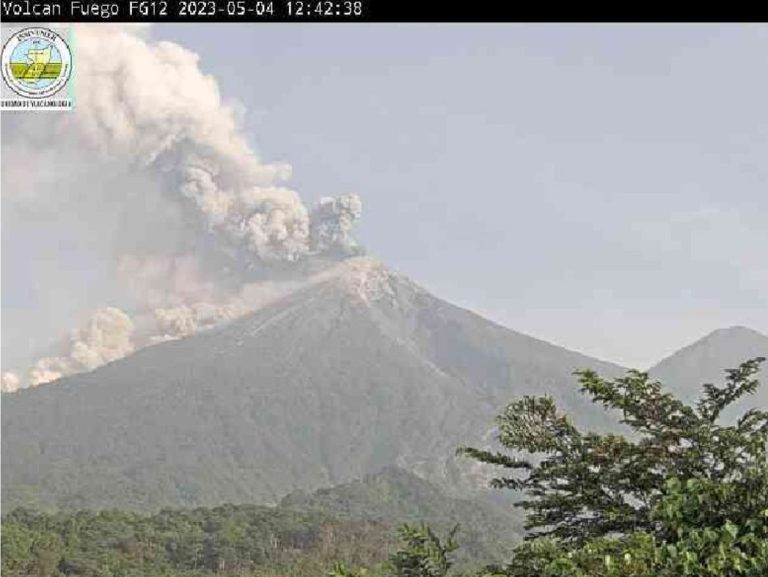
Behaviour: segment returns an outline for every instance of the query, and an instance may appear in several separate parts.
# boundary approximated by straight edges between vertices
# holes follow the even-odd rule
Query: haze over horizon
[[[301,192],[301,198],[273,191],[306,229],[280,248],[279,259],[330,250],[355,253],[355,237],[369,252],[436,295],[515,330],[617,364],[646,368],[719,327],[742,326],[768,333],[768,267],[761,247],[768,245],[766,184],[768,75],[768,28],[761,26],[409,26],[278,26],[259,27],[156,26],[140,34],[156,53],[131,43],[137,57],[179,62],[184,72],[174,79],[212,96],[195,103],[214,113],[224,106],[233,129],[272,172],[289,162],[294,173],[282,184]],[[2,370],[25,370],[35,359],[55,352],[57,344],[101,306],[116,306],[132,313],[144,302],[167,308],[201,295],[209,299],[223,292],[252,303],[240,288],[272,277],[250,263],[240,272],[226,260],[232,251],[253,251],[260,258],[270,258],[255,231],[243,247],[214,248],[204,225],[171,207],[157,190],[168,188],[168,172],[126,174],[131,168],[121,147],[98,155],[72,145],[79,141],[70,125],[43,133],[28,116],[4,116],[2,174]],[[50,148],[42,157],[45,166],[21,188],[12,164],[44,140]],[[172,282],[154,280],[166,273],[154,254],[204,255],[213,265],[174,260]],[[227,184],[240,182],[244,147],[215,151],[231,174]],[[365,206],[353,237],[350,232],[361,210],[353,201],[311,208],[322,196],[357,193]],[[96,130],[99,124],[86,100],[75,114],[77,122]],[[231,239],[243,240],[227,219],[209,220]],[[160,40],[171,41],[198,55],[188,57]],[[157,136],[138,121],[137,138]],[[151,277],[146,287],[129,286],[136,277]],[[184,168],[186,148],[171,158]],[[247,55],[247,74],[233,54]],[[121,354],[130,347],[119,341],[111,350]],[[197,191],[209,182],[195,174]]]

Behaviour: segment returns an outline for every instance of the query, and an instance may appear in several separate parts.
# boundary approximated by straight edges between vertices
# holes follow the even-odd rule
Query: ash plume
[[[214,328],[270,303],[302,286],[303,282],[290,281],[276,282],[267,281],[243,285],[237,294],[231,295],[219,300],[198,301],[166,307],[158,307],[153,310],[153,319],[152,330],[147,338],[147,344],[176,339],[191,335],[203,330]]]
[[[204,264],[194,255],[127,255],[120,259],[117,275],[141,305],[138,319],[137,346],[184,337],[225,323],[264,305],[286,294],[302,284],[303,280],[262,281],[249,283],[215,278],[206,272]]]
[[[28,379],[30,387],[48,382],[70,374],[93,369],[104,364],[121,358],[133,351],[135,347],[132,340],[134,329],[134,323],[126,313],[114,307],[106,307],[96,310],[85,326],[73,331],[62,355],[39,359],[30,371]]]
[[[355,196],[339,197],[336,210],[325,210],[325,200],[316,211],[308,210],[297,193],[283,184],[292,174],[288,164],[262,162],[251,148],[241,128],[235,107],[224,102],[215,79],[200,70],[196,54],[170,42],[152,42],[121,29],[84,27],[77,30],[78,62],[78,99],[77,130],[94,149],[105,155],[117,155],[132,163],[161,172],[168,180],[178,200],[197,212],[203,224],[228,242],[246,250],[254,259],[265,262],[284,261],[293,262],[328,250],[341,251],[358,246],[351,236],[353,224],[360,216],[360,200]],[[316,236],[310,233],[314,230],[324,231]]]
[[[197,256],[189,254],[150,254],[146,255],[136,254],[125,254],[118,260],[117,275],[120,282],[143,308],[150,309],[202,302],[210,302],[222,299],[229,289],[223,286],[221,280],[213,278],[205,272],[205,267]]]
[[[17,391],[21,386],[21,381],[20,377],[16,374],[12,372],[3,372],[0,381],[0,392],[5,393],[11,393]]]
[[[146,30],[122,26],[82,26],[75,28],[77,72],[75,113],[14,119],[14,130],[4,146],[12,158],[26,158],[32,150],[38,158],[62,159],[54,172],[38,171],[30,190],[11,190],[10,199],[50,206],[46,193],[60,205],[68,199],[100,221],[104,207],[111,203],[130,221],[122,227],[129,238],[115,256],[115,270],[121,286],[136,304],[130,307],[97,309],[89,321],[63,341],[60,354],[38,359],[23,378],[11,372],[3,375],[3,392],[41,384],[69,374],[93,369],[149,344],[190,335],[231,320],[295,288],[308,275],[338,260],[363,253],[352,232],[362,213],[362,200],[355,194],[324,198],[311,208],[286,183],[292,172],[289,164],[263,162],[254,151],[242,128],[241,107],[222,98],[216,79],[200,70],[197,54],[174,43],[148,40]],[[148,174],[154,185],[135,188],[108,180],[72,177],[76,188],[61,196],[62,167],[76,166],[94,173],[125,170],[126,177]],[[180,247],[152,245],[165,232],[158,219],[141,217],[140,209],[168,205],[173,206],[173,225],[179,227]],[[11,181],[20,181],[27,176],[13,172]],[[152,222],[156,230],[142,231],[145,222]]]
[[[361,254],[362,250],[352,235],[353,227],[362,214],[362,202],[359,196],[355,194],[347,194],[336,198],[328,197],[321,199],[311,214],[311,243],[315,252],[348,255]]]
[[[160,308],[153,310],[158,332],[150,337],[150,343],[159,342],[184,337],[219,325],[236,318],[245,312],[235,304],[228,303],[224,304],[203,302],[190,305],[181,305],[169,308]]]

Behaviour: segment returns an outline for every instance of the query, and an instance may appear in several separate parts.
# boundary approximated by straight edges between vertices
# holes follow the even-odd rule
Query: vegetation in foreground
[[[288,496],[276,507],[230,505],[213,508],[163,510],[154,514],[116,510],[45,513],[19,508],[3,518],[3,575],[57,576],[62,574],[103,576],[126,575],[287,575],[326,575],[338,561],[349,567],[375,567],[397,551],[397,526],[406,521],[416,526],[424,519],[437,534],[448,533],[460,519],[462,547],[452,557],[458,568],[500,561],[522,534],[521,524],[510,511],[499,511],[482,501],[452,498],[430,483],[394,466],[373,475],[342,485],[309,493],[297,492]]]
[[[590,371],[579,372],[582,391],[609,410],[620,414],[627,435],[582,432],[546,397],[525,397],[510,404],[497,419],[500,441],[506,453],[465,447],[461,453],[507,470],[492,485],[524,495],[518,504],[526,513],[528,534],[524,543],[513,550],[507,563],[476,569],[475,575],[506,577],[763,577],[768,574],[768,411],[748,410],[733,422],[723,422],[722,411],[758,388],[757,372],[764,359],[758,357],[728,372],[724,386],[705,385],[700,399],[693,405],[684,404],[643,373],[633,372],[611,382]],[[454,564],[458,539],[455,528],[442,538],[426,525],[400,527],[400,549],[387,553],[394,539],[391,531],[373,522],[338,521],[315,513],[248,507],[222,508],[210,510],[165,511],[149,518],[125,512],[44,515],[19,509],[3,518],[3,575],[129,577],[230,575],[234,576],[443,577],[460,574]]]
[[[392,532],[382,524],[355,521],[339,522],[323,515],[281,511],[273,508],[250,506],[226,506],[212,509],[168,510],[149,516],[137,513],[115,511],[45,514],[19,509],[4,517],[2,537],[2,575],[6,577],[72,575],[94,577],[199,577],[217,575],[271,576],[276,575],[322,575],[339,559],[353,565],[374,565],[383,560]]]
[[[730,424],[721,422],[723,411],[744,396],[755,392],[759,384],[755,377],[764,358],[757,358],[728,371],[724,386],[704,385],[703,393],[694,406],[684,404],[643,373],[633,371],[623,378],[608,382],[590,370],[579,373],[582,389],[596,402],[621,414],[621,422],[631,430],[628,435],[583,433],[565,415],[560,414],[551,399],[527,397],[511,403],[498,418],[499,440],[510,453],[498,453],[470,448],[462,452],[480,461],[504,467],[510,475],[495,479],[494,486],[523,492],[525,497],[519,504],[527,513],[529,533],[508,564],[488,571],[492,574],[513,577],[765,577],[768,573],[768,413],[752,408]]]

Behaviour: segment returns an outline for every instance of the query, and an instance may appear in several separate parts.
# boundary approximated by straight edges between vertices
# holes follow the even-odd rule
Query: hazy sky
[[[218,81],[225,98],[238,101],[249,139],[265,161],[287,161],[294,167],[291,183],[309,202],[330,194],[358,192],[365,205],[357,236],[371,253],[441,297],[517,330],[608,360],[643,368],[716,328],[741,324],[768,333],[768,30],[766,26],[366,25],[171,25],[152,28],[150,38],[172,40],[200,54],[200,67]],[[7,205],[6,192],[29,185],[3,178],[2,234],[3,367],[26,362],[76,325],[89,308],[119,299],[110,256],[96,247],[112,222],[80,223],[76,204],[56,214]],[[61,189],[62,207],[74,192]]]

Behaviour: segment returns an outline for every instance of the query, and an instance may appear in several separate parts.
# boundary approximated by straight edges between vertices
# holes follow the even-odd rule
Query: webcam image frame
[[[641,22],[610,14],[549,17],[515,6],[357,1],[23,2],[3,1],[0,103],[0,278],[1,571],[7,577],[755,577],[768,574],[768,314],[766,125],[768,26],[700,16],[705,22]]]

